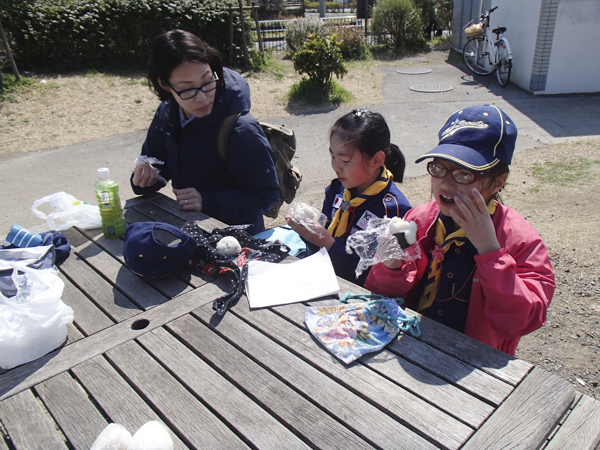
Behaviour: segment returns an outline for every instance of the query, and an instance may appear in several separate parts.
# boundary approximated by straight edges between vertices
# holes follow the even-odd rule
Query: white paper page
[[[246,283],[246,292],[251,308],[258,308],[300,302],[338,293],[340,289],[329,255],[325,249],[321,249],[319,252],[299,261],[287,264],[279,264],[252,260],[249,264],[249,271]]]

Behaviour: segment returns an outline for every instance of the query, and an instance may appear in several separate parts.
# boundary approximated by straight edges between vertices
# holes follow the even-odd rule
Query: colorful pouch
[[[420,337],[420,327],[416,316],[408,317],[399,305],[404,301],[400,299],[393,299],[373,294],[353,294],[347,293],[339,300],[344,303],[351,298],[364,299],[366,303],[358,303],[327,307],[305,307],[305,322],[308,329],[323,346],[335,356],[347,364],[351,363],[365,354],[381,350],[401,331],[416,337]]]

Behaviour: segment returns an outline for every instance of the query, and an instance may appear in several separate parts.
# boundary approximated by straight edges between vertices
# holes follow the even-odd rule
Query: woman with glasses
[[[420,248],[421,258],[413,261],[387,260],[374,266],[364,286],[378,294],[405,298],[407,306],[426,316],[514,356],[520,338],[545,324],[547,310],[555,289],[554,274],[546,247],[539,235],[527,221],[512,209],[499,202],[499,194],[506,182],[518,132],[511,119],[496,106],[483,105],[466,108],[453,114],[439,132],[439,145],[416,161],[432,158],[426,167],[431,177],[432,201],[414,208],[406,214],[404,220],[417,222],[417,241],[414,245]]]
[[[148,79],[150,86],[162,102],[157,110],[142,148],[142,155],[155,158],[165,163],[156,167],[149,163],[137,164],[131,179],[134,192],[140,196],[160,190],[170,180],[178,203],[185,210],[201,211],[228,224],[251,224],[250,233],[264,230],[263,214],[269,211],[279,200],[279,186],[272,156],[272,151],[259,123],[249,112],[251,103],[249,86],[240,74],[223,66],[220,53],[187,31],[173,30],[156,36],[152,44],[148,68]],[[217,143],[219,127],[224,118],[237,113],[241,114],[235,123],[229,136],[226,163],[220,162]]]

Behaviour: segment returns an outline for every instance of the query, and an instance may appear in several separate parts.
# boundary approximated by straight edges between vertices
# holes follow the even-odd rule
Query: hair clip
[[[371,111],[366,111],[368,110],[364,107],[359,108],[355,109],[351,112],[354,114],[355,118],[359,118],[361,117],[368,112],[370,113],[374,113]]]

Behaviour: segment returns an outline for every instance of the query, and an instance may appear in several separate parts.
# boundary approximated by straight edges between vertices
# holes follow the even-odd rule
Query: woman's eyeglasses
[[[490,174],[483,172],[475,172],[462,168],[450,169],[437,161],[430,161],[427,165],[427,170],[430,175],[435,178],[444,178],[449,171],[452,177],[457,183],[467,185],[472,183],[479,179],[489,177]]]
[[[216,73],[213,73],[214,79],[196,88],[192,88],[181,91],[176,90],[169,84],[172,90],[183,100],[188,100],[193,98],[197,95],[199,91],[206,93],[210,92],[216,89],[218,86],[219,79]]]

